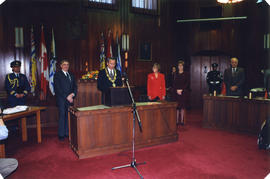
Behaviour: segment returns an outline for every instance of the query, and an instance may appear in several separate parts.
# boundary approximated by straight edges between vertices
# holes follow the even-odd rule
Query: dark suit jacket
[[[5,108],[4,107],[0,99],[0,108],[1,110]],[[3,111],[2,110],[2,112],[3,112]]]
[[[269,93],[270,91],[270,69],[266,69],[268,70],[265,70],[264,75],[264,86]]]
[[[243,94],[243,87],[245,79],[245,75],[244,70],[245,69],[237,67],[236,71],[234,75],[232,73],[232,68],[229,68],[225,70],[224,75],[224,82],[226,86],[226,95],[229,96],[242,96]],[[231,86],[236,86],[238,87],[236,91],[232,91],[230,90]]]
[[[98,84],[98,89],[104,93],[105,93],[110,89],[108,88],[112,87],[112,83],[108,78],[106,74],[106,73],[105,69],[101,70],[100,69],[97,82]],[[122,86],[122,81],[121,74],[119,70],[116,70],[117,76],[115,82],[116,86]]]
[[[54,88],[57,100],[58,105],[60,101],[61,102],[66,102],[70,103],[66,99],[69,94],[73,93],[75,94],[74,98],[76,96],[77,92],[77,86],[76,81],[74,75],[69,72],[71,79],[71,80],[66,76],[62,70],[57,72],[56,72],[54,76]]]
[[[269,75],[266,80],[267,81],[266,88],[267,92],[270,93],[270,75]]]

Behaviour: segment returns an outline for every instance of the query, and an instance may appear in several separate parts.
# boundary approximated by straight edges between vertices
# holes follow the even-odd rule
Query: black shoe
[[[64,136],[58,136],[59,140],[60,141],[64,141]]]
[[[64,135],[65,138],[69,138],[69,135]]]

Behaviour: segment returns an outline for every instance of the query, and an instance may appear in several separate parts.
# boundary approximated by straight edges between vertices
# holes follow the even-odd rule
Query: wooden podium
[[[76,97],[74,101],[74,107],[78,108],[81,107],[89,106],[100,105],[101,103],[101,93],[97,88],[97,80],[89,79],[91,80],[86,80],[80,79],[77,84],[78,88],[77,96]]]
[[[132,103],[132,101],[127,87],[111,87],[107,93],[105,93],[105,105],[110,106],[127,105]]]

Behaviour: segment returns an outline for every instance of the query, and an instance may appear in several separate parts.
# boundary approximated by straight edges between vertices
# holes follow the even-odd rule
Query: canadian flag
[[[43,27],[42,25],[41,32],[40,50],[40,60],[39,58],[41,65],[41,90],[40,99],[45,101],[47,93],[47,89],[49,78],[49,69],[48,64],[47,51],[45,41]]]
[[[107,50],[106,57],[109,58],[113,57],[112,46],[112,32],[110,29],[108,33],[107,46]]]

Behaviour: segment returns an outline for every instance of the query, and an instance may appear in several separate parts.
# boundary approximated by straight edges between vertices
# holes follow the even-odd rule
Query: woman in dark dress
[[[175,99],[178,103],[177,112],[177,125],[179,125],[179,123],[183,126],[185,122],[185,118],[186,108],[188,104],[188,100],[189,86],[190,82],[189,75],[187,72],[184,72],[184,61],[180,60],[179,62],[178,60],[178,73],[176,73],[175,79],[173,83],[173,87]]]

